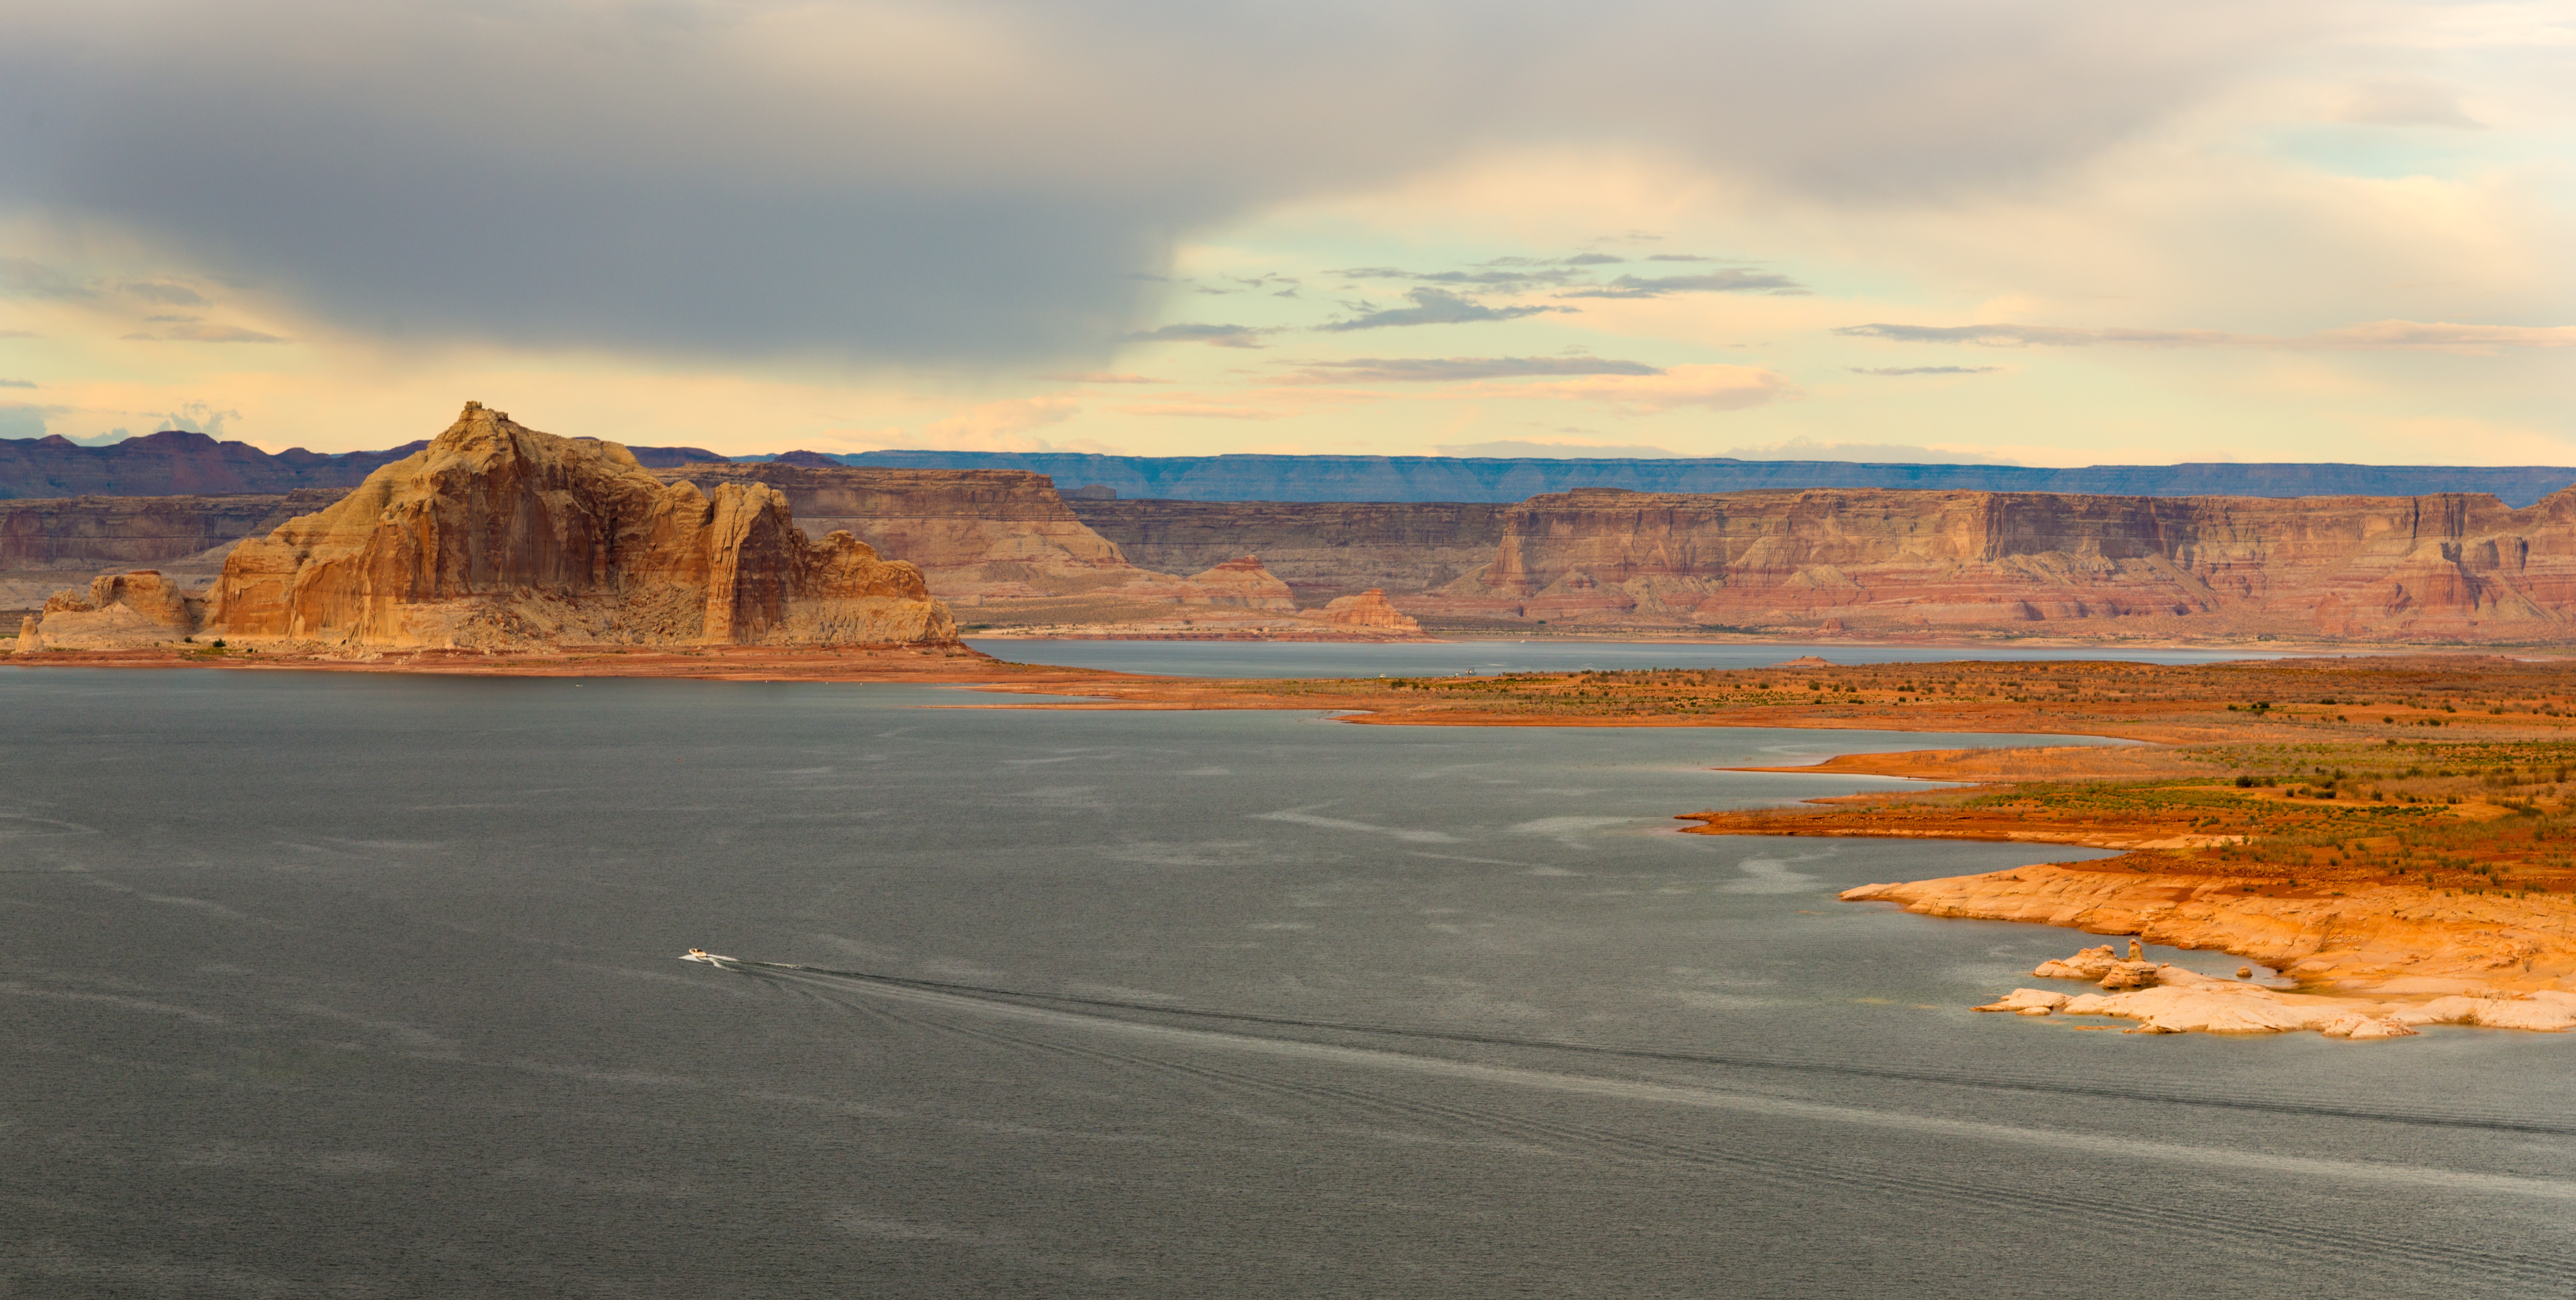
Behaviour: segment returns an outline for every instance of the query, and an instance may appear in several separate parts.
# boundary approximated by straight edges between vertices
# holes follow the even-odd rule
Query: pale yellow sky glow
[[[1038,6],[998,3],[759,6],[498,5],[471,25],[432,8],[361,19],[302,4],[251,5],[224,31],[155,3],[1,22],[0,303],[0,437],[202,429],[269,448],[376,449],[433,433],[470,397],[557,432],[739,453],[903,447],[1209,453],[1796,455],[2070,464],[2237,460],[2576,464],[2576,4],[2173,6],[2150,23],[2060,4],[1862,6],[1833,25],[1786,5],[1607,4],[1581,34],[1521,8],[1109,6],[1075,31]],[[535,76],[548,88],[499,103],[485,91]]]

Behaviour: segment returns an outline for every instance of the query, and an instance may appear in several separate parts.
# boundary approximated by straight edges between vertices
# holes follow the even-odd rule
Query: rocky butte
[[[456,422],[420,451],[375,471],[343,500],[235,547],[202,604],[203,616],[173,620],[157,574],[100,581],[86,602],[67,592],[20,636],[20,652],[101,632],[131,613],[166,635],[185,626],[236,642],[317,643],[357,648],[711,644],[832,645],[952,642],[956,627],[912,565],[885,559],[844,531],[813,541],[796,528],[785,496],[762,484],[664,484],[618,444],[544,434],[471,402]]]

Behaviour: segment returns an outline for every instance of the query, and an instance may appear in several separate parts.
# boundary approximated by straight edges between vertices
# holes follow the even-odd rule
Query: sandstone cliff
[[[1245,555],[1213,566],[1188,578],[1187,587],[1178,597],[1181,603],[1237,608],[1282,611],[1294,610],[1295,603],[1289,586],[1271,573],[1257,556]]]
[[[1409,634],[1422,631],[1419,622],[1404,614],[1389,602],[1382,590],[1371,589],[1355,595],[1336,598],[1325,607],[1325,620],[1337,627]]]
[[[1164,576],[1140,568],[1072,513],[1046,477],[1018,471],[866,470],[814,465],[801,461],[791,463],[697,464],[658,472],[663,480],[764,485],[784,494],[795,514],[810,529],[843,529],[888,556],[919,566],[933,593],[943,598],[1071,596]]]
[[[2081,635],[2258,635],[2517,640],[2565,636],[2576,616],[2576,491],[2563,491],[2519,511],[2486,496],[2309,499],[2100,497],[1948,492],[1828,491],[1686,496],[1595,490],[1538,497],[1508,510],[1494,561],[1411,608],[1596,626],[1725,626],[1880,633],[1970,629]]]
[[[1120,546],[1085,524],[1046,476],[1016,471],[863,469],[817,464],[810,453],[759,464],[696,465],[658,472],[661,478],[766,485],[785,494],[798,516],[816,527],[844,528],[884,552],[920,566],[933,594],[973,610],[979,627],[1158,626],[1181,609],[1241,610],[1294,615],[1299,594],[1237,542],[1193,553],[1190,563],[1139,567]],[[1312,633],[1316,625],[1291,619],[1263,632]],[[1404,513],[1417,507],[1370,507]]]
[[[415,454],[377,471],[339,503],[236,547],[211,595],[207,630],[234,639],[266,638],[372,646],[505,645],[527,643],[882,643],[953,640],[954,626],[912,565],[886,561],[846,532],[810,542],[795,526],[785,497],[763,484],[723,483],[706,493],[689,483],[664,484],[617,444],[542,434],[471,402],[456,423]]]
[[[295,516],[321,509],[346,494],[339,489],[301,489],[287,494],[157,497],[111,496],[0,501],[0,609],[36,607],[65,582],[106,571],[148,566],[182,585],[204,588],[219,574],[225,553],[243,537],[268,532]]]
[[[0,501],[0,573],[77,566],[95,570],[119,565],[148,564],[188,557],[273,529],[296,515],[320,509],[346,495],[342,489],[300,489],[292,493],[213,496],[95,496]]]
[[[1371,588],[1403,595],[1435,589],[1490,563],[1502,538],[1505,506],[1493,504],[1350,502],[1212,502],[1161,500],[1072,500],[1070,511],[1140,566],[1172,572],[1194,572],[1249,551],[1255,553],[1310,606]]]
[[[323,454],[296,448],[273,454],[239,441],[219,441],[201,432],[167,430],[102,446],[82,446],[58,435],[35,439],[0,439],[0,499],[78,496],[162,496],[192,494],[282,493],[299,489],[348,489],[374,470],[418,452],[426,444],[415,442],[384,451]],[[713,454],[694,448],[629,448],[644,465],[675,465],[688,460],[716,460]]]
[[[179,584],[152,570],[95,577],[85,592],[67,588],[48,597],[40,614],[24,618],[14,652],[31,654],[46,649],[120,649],[163,644],[184,639],[196,629],[201,613],[201,598],[181,590]]]

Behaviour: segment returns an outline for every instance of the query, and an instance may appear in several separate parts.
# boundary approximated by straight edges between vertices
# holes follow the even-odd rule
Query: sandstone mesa
[[[202,601],[174,600],[157,573],[95,581],[89,598],[59,595],[20,637],[20,654],[55,646],[102,646],[119,633],[163,642],[192,631],[248,644],[320,644],[352,648],[717,644],[838,645],[952,642],[955,624],[912,565],[886,560],[846,532],[811,541],[796,528],[785,496],[762,484],[664,484],[617,444],[543,434],[470,402],[455,424],[412,455],[376,470],[344,499],[234,547]]]

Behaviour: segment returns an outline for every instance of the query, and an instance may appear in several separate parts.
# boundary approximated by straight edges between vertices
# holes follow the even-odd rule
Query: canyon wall
[[[1866,491],[1763,492],[1697,496],[1595,490],[1540,496],[1508,510],[1495,559],[1482,570],[1403,604],[1410,610],[1522,619],[1576,627],[1729,627],[1881,633],[1973,629],[2068,635],[2267,635],[2340,638],[2526,640],[2565,637],[2576,622],[2576,491],[2563,491],[2519,511],[2485,495],[2282,500]]]
[[[1310,607],[1373,588],[1396,592],[1417,592],[1439,587],[1489,564],[1502,538],[1506,506],[1484,503],[1260,502],[1073,499],[1067,502],[1071,513],[1138,564],[1157,570],[1191,572],[1249,552],[1254,553]]]
[[[419,452],[426,444],[417,441],[384,451],[323,454],[296,448],[273,454],[239,441],[219,441],[201,432],[167,430],[101,446],[84,446],[57,435],[36,439],[0,439],[0,499],[100,496],[149,496],[281,493],[302,489],[350,489],[378,468]],[[629,448],[643,465],[666,465],[715,457],[696,448]]]
[[[773,461],[754,464],[698,463],[656,472],[666,482],[761,484],[782,493],[809,530],[843,529],[881,552],[915,564],[941,598],[1069,596],[1164,576],[1132,564],[1118,547],[1078,519],[1045,476],[1013,470],[865,470]],[[1245,553],[1238,547],[1218,559],[1230,559]]]
[[[243,537],[271,530],[296,515],[321,509],[345,494],[338,489],[303,489],[283,494],[157,497],[105,496],[0,501],[0,610],[33,609],[67,582],[83,583],[100,571],[154,568],[177,582],[203,587],[219,574],[224,554]]]
[[[1223,624],[1248,634],[1300,634],[1335,628],[1355,634],[1401,635],[1402,629],[1336,624],[1298,614],[1299,605],[1321,607],[1337,590],[1300,590],[1275,575],[1262,543],[1304,535],[1290,520],[1268,530],[1215,528],[1189,546],[1150,547],[1156,559],[1144,564],[1088,523],[1044,475],[1012,470],[856,469],[823,462],[808,452],[761,463],[694,464],[656,472],[665,481],[759,484],[780,491],[811,528],[843,528],[882,551],[920,566],[932,593],[967,610],[979,629],[1123,627],[1144,634],[1177,630],[1176,619],[1203,633]],[[1419,507],[1355,507],[1403,515]]]
[[[954,640],[955,627],[912,565],[886,560],[845,531],[812,542],[796,527],[786,497],[762,484],[722,483],[711,492],[658,480],[617,444],[543,434],[471,402],[456,423],[415,454],[375,472],[340,502],[235,547],[207,601],[205,631],[235,639],[267,638],[364,646],[501,646],[525,644],[857,644]]]
[[[228,546],[246,536],[271,530],[296,515],[321,509],[346,494],[340,489],[300,489],[294,492],[219,496],[98,496],[0,501],[0,571],[76,567],[91,570],[178,560]]]

